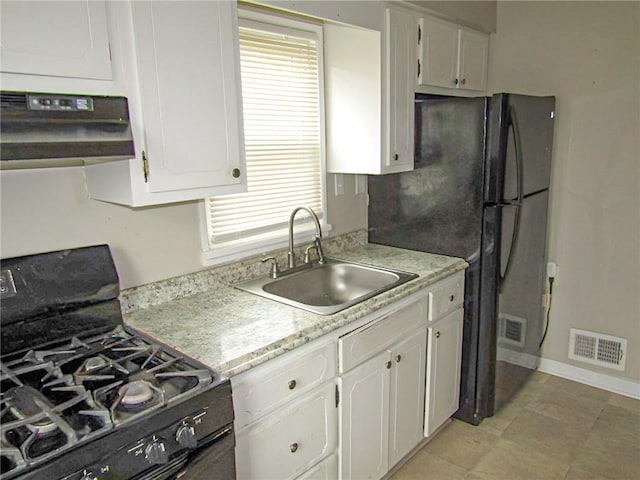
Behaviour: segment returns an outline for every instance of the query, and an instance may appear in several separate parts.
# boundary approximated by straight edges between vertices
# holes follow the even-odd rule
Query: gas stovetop
[[[93,478],[86,473],[97,468],[104,474],[98,478],[132,478],[155,467],[183,461],[200,441],[228,428],[233,418],[229,381],[197,362],[123,325],[118,299],[118,281],[107,245],[6,260],[2,260],[2,317],[2,354],[0,358],[0,479],[21,478]]]
[[[44,460],[80,443],[88,441],[110,429],[127,423],[149,412],[169,405],[213,383],[212,372],[195,366],[185,359],[170,353],[160,345],[150,343],[138,335],[127,332],[123,327],[118,327],[109,333],[82,338],[74,337],[69,341],[41,350],[33,350],[4,359],[0,365],[0,404],[3,471]]]

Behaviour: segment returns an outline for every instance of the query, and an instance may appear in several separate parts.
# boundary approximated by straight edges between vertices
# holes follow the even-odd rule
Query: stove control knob
[[[146,460],[153,464],[167,464],[169,457],[166,444],[163,440],[159,439],[153,439],[145,448],[145,456]]]
[[[194,426],[189,423],[185,421],[181,425],[176,432],[176,440],[182,448],[194,449],[197,445],[197,440],[195,431]]]

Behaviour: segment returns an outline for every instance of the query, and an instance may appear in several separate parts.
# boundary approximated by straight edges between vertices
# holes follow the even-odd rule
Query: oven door
[[[208,478],[219,480],[233,480],[236,478],[234,449],[235,447],[235,439],[232,429],[227,434],[204,445],[192,454],[185,465],[175,476],[175,480],[197,480]]]

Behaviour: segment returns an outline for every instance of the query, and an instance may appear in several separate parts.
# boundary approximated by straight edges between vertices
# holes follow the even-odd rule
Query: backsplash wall
[[[119,274],[122,288],[129,288],[202,270],[200,231],[200,209],[197,201],[134,209],[89,199],[86,192],[82,167],[55,168],[22,170],[4,170],[0,172],[0,256],[4,258],[69,248],[105,243],[110,244]],[[352,176],[346,176],[344,196],[335,197],[331,188],[328,194],[328,220],[333,226],[332,236],[366,228],[366,197],[362,194],[355,195],[355,183]],[[333,186],[333,175],[328,175],[327,185]]]

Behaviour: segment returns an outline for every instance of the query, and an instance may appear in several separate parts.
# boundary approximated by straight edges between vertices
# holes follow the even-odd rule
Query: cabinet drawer
[[[441,318],[462,305],[464,300],[464,274],[459,274],[430,290],[428,295],[429,299],[428,320],[433,321]]]
[[[338,461],[337,454],[332,454],[317,465],[312,468],[296,479],[298,480],[335,480],[338,476]]]
[[[303,347],[303,352],[289,354],[247,372],[232,379],[236,429],[242,428],[282,403],[289,401],[336,375],[336,365],[335,342],[328,342],[308,350]]]
[[[310,467],[335,451],[337,446],[337,409],[335,403],[335,383],[330,382],[316,391],[302,397],[291,404],[278,410],[255,425],[239,432],[236,436],[236,462],[237,476],[238,480],[255,479],[272,479],[287,480],[301,474]]]
[[[344,336],[339,339],[339,372],[343,373],[351,369],[379,352],[407,333],[425,322],[426,302],[423,298],[414,303],[410,304],[376,320],[371,324]]]

